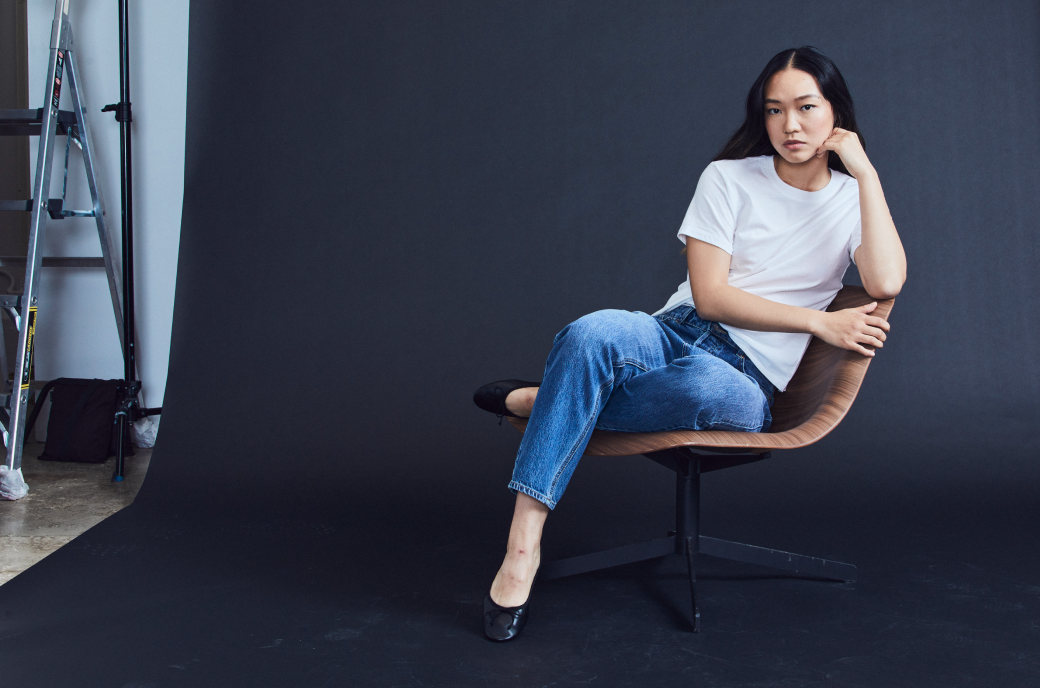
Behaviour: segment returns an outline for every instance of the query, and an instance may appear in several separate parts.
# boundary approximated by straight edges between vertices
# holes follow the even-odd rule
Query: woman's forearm
[[[778,303],[747,292],[739,288],[724,284],[716,284],[707,293],[694,295],[696,310],[702,318],[745,329],[759,331],[786,332],[795,332],[817,334],[821,311]]]
[[[870,314],[877,306],[876,302],[857,307],[830,312],[782,304],[750,293],[727,283],[731,257],[724,249],[691,237],[687,241],[687,259],[692,296],[697,311],[702,318],[744,329],[762,331],[809,333],[834,346],[855,351],[866,356],[874,356],[874,349],[882,347],[890,328],[886,321]]]
[[[906,259],[904,251],[885,199],[876,171],[872,169],[856,176],[859,185],[862,243],[856,253],[857,266],[864,288],[873,298],[882,299],[892,298],[898,294],[906,278]]]
[[[760,331],[817,333],[821,311],[778,303],[727,284],[731,257],[724,249],[694,238],[687,238],[687,263],[691,290],[695,306],[700,317],[745,329]]]

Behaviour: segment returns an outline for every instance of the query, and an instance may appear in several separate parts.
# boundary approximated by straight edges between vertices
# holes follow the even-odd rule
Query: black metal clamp
[[[126,122],[132,122],[131,102],[121,102],[114,104],[109,104],[103,107],[101,112],[114,112],[116,121],[121,123]]]

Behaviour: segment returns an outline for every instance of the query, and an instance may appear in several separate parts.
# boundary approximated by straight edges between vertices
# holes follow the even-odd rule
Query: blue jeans
[[[566,327],[555,337],[542,382],[519,450],[509,490],[522,492],[554,508],[568,483],[594,429],[628,432],[670,431],[679,429],[698,430],[767,431],[775,389],[718,323],[700,319],[692,306],[681,306],[658,316],[619,310],[603,310],[584,316]]]

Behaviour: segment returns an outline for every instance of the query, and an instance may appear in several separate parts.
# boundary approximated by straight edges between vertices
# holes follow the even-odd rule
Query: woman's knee
[[[692,409],[698,409],[698,425],[705,425],[701,429],[759,430],[767,420],[769,411],[767,399],[756,382],[719,359],[705,355],[701,357],[687,358],[677,362],[678,366],[687,368],[687,375],[683,376],[683,383],[675,390],[677,394],[685,395],[685,403]]]
[[[712,405],[717,411],[714,424],[717,429],[728,429],[750,431],[760,431],[769,417],[768,402],[765,395],[754,381],[741,377],[736,384],[716,387],[713,391]]]
[[[554,343],[565,341],[581,346],[600,348],[606,343],[622,343],[628,339],[636,339],[652,322],[652,318],[644,313],[612,309],[605,309],[588,314],[570,323],[555,336]]]

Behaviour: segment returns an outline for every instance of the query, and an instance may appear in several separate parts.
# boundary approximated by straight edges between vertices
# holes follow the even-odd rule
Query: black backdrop
[[[185,198],[170,371],[162,429],[148,478],[135,504],[0,589],[0,659],[24,685],[56,685],[72,675],[83,685],[430,685],[601,681],[610,684],[702,680],[713,686],[779,679],[806,686],[827,676],[850,685],[910,685],[1038,679],[1037,512],[1037,242],[1040,85],[1040,12],[1035,2],[653,2],[232,3],[214,0],[191,7]],[[478,605],[500,559],[512,501],[505,489],[518,437],[469,402],[478,385],[504,377],[538,378],[553,334],[570,320],[600,307],[655,311],[685,277],[677,230],[703,167],[741,119],[745,91],[774,52],[808,42],[833,57],[850,84],[867,144],[907,251],[910,276],[892,315],[892,332],[847,420],[819,445],[711,478],[704,514],[709,533],[857,561],[865,575],[859,590],[720,570],[699,639],[686,634],[681,571],[663,564],[551,584],[522,645],[490,646],[479,635]],[[547,553],[635,541],[668,524],[672,488],[667,475],[643,459],[585,459],[547,530]],[[591,635],[582,618],[601,618],[611,606],[625,610],[614,631]],[[577,600],[586,617],[561,619],[564,599]],[[956,603],[957,619],[935,616]]]

